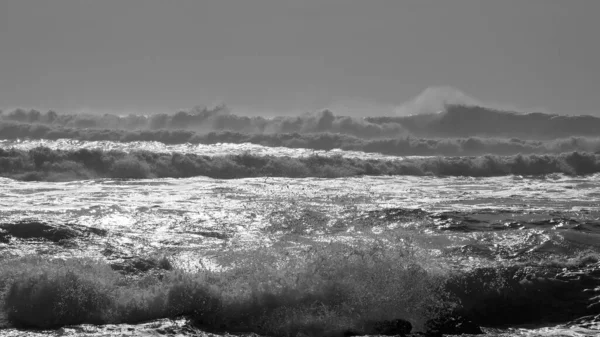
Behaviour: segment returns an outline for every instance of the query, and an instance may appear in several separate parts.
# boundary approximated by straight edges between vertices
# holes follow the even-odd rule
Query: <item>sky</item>
[[[210,106],[224,102],[238,113],[285,114],[329,108],[340,114],[378,115],[391,113],[429,87],[452,87],[485,104],[564,114],[600,114],[597,102],[600,86],[600,1],[591,0],[271,0],[1,0],[0,5],[0,109],[20,107],[40,110],[131,113],[173,112],[199,105]]]

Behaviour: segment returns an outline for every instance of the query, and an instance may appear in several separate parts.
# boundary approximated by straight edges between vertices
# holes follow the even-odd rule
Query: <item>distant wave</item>
[[[0,113],[0,120],[4,121],[26,123],[38,125],[50,125],[54,127],[85,128],[95,128],[117,130],[192,130],[197,132],[228,131],[254,134],[271,133],[301,133],[330,132],[351,135],[362,138],[371,138],[396,136],[408,133],[397,123],[392,124],[382,123],[373,124],[361,118],[345,116],[337,116],[329,110],[325,110],[313,113],[308,113],[298,116],[282,116],[273,118],[240,116],[233,114],[225,106],[219,106],[212,109],[194,109],[187,112],[183,111],[172,114],[156,114],[148,116],[138,115],[121,116],[106,114],[102,115],[82,114],[58,114],[52,111],[44,113],[34,110],[27,111],[20,109],[7,113]]]
[[[437,114],[427,114],[402,117],[366,117],[365,121],[379,125],[389,125],[400,124],[414,135],[442,137],[466,137],[475,136],[498,137],[516,137],[526,139],[548,139],[573,136],[600,136],[600,118],[592,116],[569,116],[540,113],[521,113],[497,110],[479,106],[455,105],[448,105]]]
[[[61,114],[51,111],[44,113],[34,110],[27,111],[20,109],[10,112],[0,113],[0,121],[17,122],[38,125],[49,125],[54,127],[108,129],[113,130],[188,130],[202,133],[226,131],[248,134],[268,134],[291,133],[307,134],[328,132],[368,139],[409,136],[422,137],[497,137],[529,139],[549,139],[574,136],[600,136],[600,118],[591,116],[565,116],[540,113],[521,113],[499,110],[473,105],[447,104],[437,113],[392,117],[374,117],[360,118],[335,115],[332,111],[327,110],[295,116],[282,116],[271,118],[256,116],[251,117],[234,115],[224,105],[209,109],[194,109],[173,114],[137,115],[120,116],[107,114],[102,115],[84,114]]]
[[[54,150],[42,146],[31,150],[0,149],[0,176],[23,180],[72,180],[96,178],[122,178],[139,179],[161,177],[184,177],[203,176],[225,179],[253,177],[315,177],[330,178],[360,176],[403,175],[471,176],[476,177],[514,175],[541,175],[559,173],[570,175],[586,175],[600,172],[600,155],[576,152],[557,155],[536,155],[457,157],[431,157],[409,158],[398,160],[368,160],[338,156],[312,156],[296,158],[284,156],[260,156],[248,154],[209,157],[192,154],[170,153],[104,151],[83,149],[74,151]]]
[[[600,152],[600,137],[572,137],[542,141],[517,139],[473,137],[463,138],[422,138],[406,136],[375,139],[364,139],[349,135],[329,133],[314,133],[310,134],[286,133],[253,134],[225,131],[202,133],[190,130],[131,130],[70,128],[50,125],[4,122],[0,122],[0,139],[46,139],[50,140],[71,139],[86,141],[115,141],[119,142],[154,141],[166,144],[201,144],[208,145],[220,143],[242,144],[249,143],[272,147],[300,148],[318,150],[330,150],[337,149],[400,156],[426,156],[437,155],[454,156],[477,155],[554,154],[577,151],[584,152]]]

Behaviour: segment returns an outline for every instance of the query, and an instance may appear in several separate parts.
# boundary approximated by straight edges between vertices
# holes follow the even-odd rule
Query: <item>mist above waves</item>
[[[571,116],[540,113],[522,113],[498,110],[475,105],[444,105],[443,109],[436,113],[429,113],[392,117],[388,116],[363,118],[337,115],[332,110],[325,110],[292,116],[265,117],[236,115],[225,106],[210,108],[193,109],[172,114],[135,115],[120,116],[111,114],[98,115],[88,114],[61,114],[51,111],[43,113],[39,111],[18,109],[0,114],[0,121],[52,126],[54,128],[102,129],[135,131],[148,130],[185,130],[205,134],[211,132],[227,131],[248,134],[265,134],[296,133],[300,134],[331,133],[348,135],[363,139],[395,138],[408,136],[419,137],[496,137],[540,140],[578,136],[599,136],[600,118],[592,116]]]

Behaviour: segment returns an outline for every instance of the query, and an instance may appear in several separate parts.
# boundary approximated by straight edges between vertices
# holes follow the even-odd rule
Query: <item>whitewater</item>
[[[538,176],[511,175],[492,177],[384,176],[362,176],[335,178],[313,178],[259,177],[236,179],[217,179],[205,177],[132,179],[103,178],[53,182],[0,179],[0,262],[35,254],[45,259],[87,258],[106,263],[115,269],[137,275],[144,271],[133,262],[152,255],[163,258],[176,269],[191,273],[206,271],[218,272],[235,268],[230,259],[250,251],[273,252],[276,257],[305,253],[311,247],[339,243],[350,246],[377,241],[390,243],[391,238],[409,246],[413,256],[425,271],[433,273],[476,273],[480,270],[530,270],[532,286],[505,296],[529,297],[520,291],[537,292],[537,277],[562,281],[555,290],[543,288],[540,292],[572,291],[590,295],[564,310],[575,312],[566,322],[553,313],[543,313],[533,322],[508,321],[503,324],[481,324],[485,333],[494,336],[590,336],[600,333],[599,318],[586,315],[587,310],[573,306],[594,306],[598,301],[600,263],[596,257],[600,252],[600,174],[571,176],[557,173]],[[355,151],[327,151],[260,146],[255,144],[167,145],[156,142],[130,142],[59,140],[1,140],[0,148],[26,151],[42,146],[55,150],[99,149],[107,151],[196,154],[204,156],[253,155],[300,158],[314,155],[373,160],[403,161],[407,158]],[[118,335],[128,329],[147,331],[147,323],[123,325],[75,325],[56,331],[17,330],[7,324],[2,335]],[[17,230],[18,226],[34,226],[42,235],[24,235]],[[180,322],[155,320],[156,327],[177,327]],[[487,308],[490,312],[480,317],[483,322],[495,322],[493,308]],[[593,281],[582,283],[570,276],[583,274]]]

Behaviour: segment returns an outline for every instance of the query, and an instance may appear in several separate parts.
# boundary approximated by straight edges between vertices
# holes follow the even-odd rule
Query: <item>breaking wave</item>
[[[147,178],[207,176],[213,178],[225,179],[255,177],[288,177],[292,178],[311,177],[333,178],[340,177],[393,175],[435,176],[467,176],[478,177],[516,175],[544,175],[558,173],[569,175],[586,175],[600,172],[600,155],[596,154],[575,152],[556,155],[481,156],[475,157],[411,157],[388,160],[365,159],[346,157],[341,155],[325,156],[313,155],[301,157],[277,156],[263,156],[247,153],[235,155],[205,156],[187,153],[159,153],[144,151],[123,152],[98,149],[56,150],[45,147],[39,147],[28,150],[8,149],[0,149],[0,176],[24,180],[70,180],[100,178],[119,178],[142,179]]]
[[[423,266],[404,244],[389,245],[382,241],[367,241],[355,246],[339,243],[316,244],[296,253],[276,247],[239,252],[231,252],[222,261],[228,267],[221,271],[203,271],[192,273],[170,268],[160,270],[158,274],[132,280],[112,269],[105,263],[83,259],[53,260],[31,257],[0,262],[0,301],[8,321],[16,327],[53,328],[75,324],[137,323],[159,318],[185,315],[191,317],[197,325],[208,331],[252,332],[281,336],[295,336],[300,333],[316,336],[341,336],[346,332],[365,334],[378,332],[368,323],[372,320],[403,318],[420,327],[444,307],[439,271]]]
[[[203,144],[208,145],[222,143],[240,144],[249,143],[272,147],[282,147],[299,149],[359,151],[399,156],[427,156],[436,155],[455,156],[492,154],[499,155],[560,153],[577,151],[590,152],[600,152],[600,138],[574,137],[541,141],[516,139],[472,137],[466,138],[420,138],[407,136],[390,138],[364,139],[351,135],[335,133],[313,133],[309,134],[291,133],[266,133],[256,134],[225,131],[202,133],[190,130],[128,130],[106,129],[84,129],[50,126],[51,125],[4,122],[0,122],[0,134],[3,139],[46,139],[50,140],[71,139],[86,141],[114,141],[119,142],[152,141],[168,144]]]
[[[322,243],[294,252],[276,247],[249,251],[229,252],[222,262],[227,268],[220,271],[205,270],[193,273],[175,269],[166,262],[152,273],[133,279],[104,263],[87,259],[50,260],[37,257],[28,257],[0,262],[0,298],[3,316],[15,327],[48,329],[77,324],[137,323],[167,317],[189,316],[204,331],[233,333],[250,332],[281,336],[346,336],[382,334],[382,323],[400,319],[419,330],[442,336],[436,329],[444,328],[443,317],[469,317],[489,327],[523,323],[567,322],[582,316],[600,314],[600,306],[592,290],[600,284],[600,265],[596,255],[542,265],[522,265],[479,268],[461,272],[451,272],[420,256],[404,241],[388,242],[394,239],[365,241],[355,245],[340,243]],[[450,334],[467,332],[446,330]]]
[[[351,135],[361,138],[389,137],[407,134],[400,124],[372,123],[360,118],[344,116],[336,116],[332,111],[327,110],[296,116],[282,116],[273,118],[240,116],[233,114],[224,106],[219,106],[212,109],[194,109],[188,112],[182,111],[175,114],[157,114],[148,116],[138,115],[119,116],[107,114],[103,115],[79,114],[58,114],[52,111],[44,113],[34,110],[27,111],[19,109],[9,113],[0,114],[0,121],[27,123],[37,125],[50,125],[54,127],[83,128],[95,128],[115,130],[192,130],[197,132],[228,131],[254,134],[269,133],[301,133],[330,132]]]
[[[198,108],[173,114],[136,115],[120,116],[108,114],[101,115],[85,114],[61,114],[51,111],[44,113],[34,110],[27,111],[20,109],[10,112],[0,113],[0,120],[7,122],[15,122],[51,126],[55,128],[89,128],[119,130],[189,130],[203,133],[225,131],[253,134],[267,134],[294,133],[305,134],[326,132],[343,134],[365,139],[411,136],[420,137],[472,137],[476,136],[530,139],[550,139],[574,136],[597,136],[600,128],[600,118],[591,116],[566,116],[542,113],[520,113],[500,110],[474,105],[464,105],[451,103],[445,103],[439,112],[395,117],[372,117],[360,118],[336,115],[330,110],[308,113],[298,116],[282,116],[271,118],[256,116],[251,117],[235,115],[226,106],[218,106],[212,109]]]

